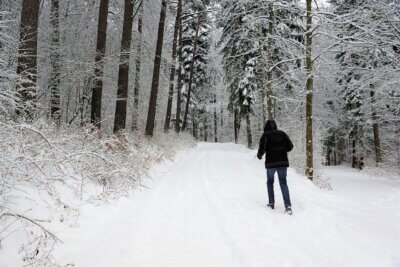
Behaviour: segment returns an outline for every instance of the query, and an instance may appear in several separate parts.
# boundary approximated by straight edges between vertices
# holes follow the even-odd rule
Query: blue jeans
[[[287,167],[280,167],[276,168],[267,168],[267,185],[269,201],[270,205],[275,203],[274,194],[274,176],[275,172],[277,172],[282,193],[285,206],[286,207],[291,206],[291,204],[287,182]]]

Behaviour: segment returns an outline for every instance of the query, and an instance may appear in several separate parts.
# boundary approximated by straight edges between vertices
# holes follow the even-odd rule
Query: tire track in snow
[[[64,247],[67,252],[65,258],[76,258],[76,266],[89,267],[129,267],[258,267],[305,266],[310,267],[363,266],[393,267],[395,263],[400,262],[400,254],[396,253],[399,243],[395,238],[400,232],[397,226],[400,216],[393,215],[399,200],[395,189],[400,189],[398,184],[383,182],[382,187],[365,183],[363,175],[354,180],[352,171],[338,168],[338,174],[347,175],[346,180],[336,175],[331,179],[338,182],[337,191],[322,191],[302,176],[289,169],[288,181],[294,206],[294,216],[284,215],[278,180],[275,185],[277,206],[275,211],[264,208],[267,198],[265,172],[262,163],[253,157],[255,152],[238,145],[202,143],[187,153],[182,153],[166,170],[158,167],[148,189],[135,193],[134,198],[121,200],[117,208],[103,207],[99,210],[92,210],[82,218],[80,234],[71,235]],[[365,207],[364,197],[370,193],[378,194],[379,205],[387,204],[384,210],[376,204]],[[364,191],[361,195],[353,195],[354,190],[346,189],[347,184],[357,188],[361,186]],[[94,240],[76,246],[77,242],[89,237]]]

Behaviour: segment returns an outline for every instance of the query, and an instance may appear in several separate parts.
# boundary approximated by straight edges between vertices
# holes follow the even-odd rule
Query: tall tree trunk
[[[266,108],[265,101],[266,99],[264,90],[262,90],[264,89],[260,90],[261,94],[262,104],[262,109],[263,123],[265,123],[266,119]]]
[[[359,125],[356,125],[355,128],[353,136],[352,149],[352,167],[357,169],[362,170],[364,163],[363,151],[362,150],[363,146],[362,133],[362,127],[361,129]]]
[[[352,142],[352,168],[356,168],[358,164],[357,162],[356,145],[356,139],[353,139]]]
[[[236,145],[238,142],[239,129],[239,125],[238,125],[239,120],[238,115],[239,117],[238,110],[236,107],[234,110],[234,137]]]
[[[174,84],[176,68],[176,58],[178,38],[179,26],[181,22],[182,8],[182,0],[179,0],[178,2],[176,19],[175,21],[173,38],[172,57],[172,64],[170,74],[170,81],[168,98],[167,105],[167,109],[164,127],[164,131],[168,131],[170,127],[171,114],[173,97],[174,89]]]
[[[189,111],[190,99],[192,88],[194,72],[194,67],[195,59],[197,51],[199,33],[201,21],[201,15],[198,15],[196,26],[196,31],[194,39],[194,45],[193,49],[192,60],[190,66],[190,74],[188,88],[187,99],[184,117],[182,129],[184,131],[186,128],[188,112]]]
[[[312,118],[313,110],[313,89],[314,83],[313,70],[312,47],[313,43],[312,16],[312,0],[307,0],[306,5],[307,3],[306,28],[306,71],[307,75],[306,90],[306,169],[305,173],[309,180],[313,180],[313,116]]]
[[[102,97],[103,85],[104,60],[106,49],[107,30],[108,20],[109,0],[101,0],[100,2],[98,23],[97,38],[96,52],[95,65],[96,63],[95,72],[95,77],[94,86],[92,91],[91,112],[91,123],[100,128],[101,126]]]
[[[137,45],[136,66],[135,76],[134,89],[134,101],[133,108],[132,127],[132,131],[136,131],[137,129],[138,118],[139,106],[140,81],[141,68],[142,46],[143,21],[144,7],[144,0],[140,2],[138,18],[138,36]]]
[[[218,124],[217,111],[217,107],[216,94],[214,94],[214,142],[217,143],[218,141],[218,129],[217,131]]]
[[[252,138],[251,123],[250,114],[251,113],[247,112],[246,117],[246,122],[247,140],[248,148],[252,148],[253,144],[252,142]]]
[[[178,61],[179,61],[178,75],[177,88],[177,97],[175,126],[175,130],[178,134],[180,131],[181,109],[181,94],[183,82],[182,68],[183,64],[182,45],[182,35],[183,29],[182,24],[182,20],[181,18],[181,22],[179,25],[179,52],[178,50],[179,57]]]
[[[207,142],[208,142],[208,122],[206,114],[205,113],[204,124],[204,141]]]
[[[3,11],[5,11],[5,9],[3,5],[4,5],[3,2],[3,0],[0,0],[0,22],[4,21],[3,20]],[[4,46],[2,41],[0,37],[0,49],[4,48],[2,47]],[[0,27],[0,36],[2,33],[3,29],[4,28]],[[2,79],[2,74],[0,74],[0,79]]]
[[[158,34],[154,64],[152,83],[150,98],[149,105],[147,120],[145,134],[148,136],[153,136],[154,127],[155,123],[156,109],[158,92],[159,84],[159,78],[160,74],[161,60],[163,45],[164,29],[166,14],[167,4],[167,0],[162,0],[159,23]]]
[[[270,120],[274,119],[274,110],[272,98],[273,94],[272,83],[272,59],[273,53],[272,40],[272,36],[274,28],[274,14],[273,5],[271,2],[269,5],[269,19],[268,36],[267,51],[268,57],[267,78],[267,101],[268,119]]]
[[[363,150],[364,146],[362,136],[361,137],[362,128],[360,132],[358,129],[358,133],[361,135],[358,135],[358,142],[357,142],[359,146],[357,158],[358,159],[357,164],[358,162],[357,168],[360,170],[362,170],[364,165],[364,161]]]
[[[272,98],[273,94],[272,83],[272,63],[273,49],[272,36],[274,28],[273,22],[274,20],[274,16],[273,5],[271,2],[268,9],[269,11],[269,21],[268,30],[267,43],[266,47],[261,45],[260,50],[261,59],[262,81],[262,86],[264,87],[261,92],[263,119],[264,123],[266,120],[265,113],[265,107],[267,106],[268,119],[271,120],[274,118],[273,111],[274,110]],[[261,36],[265,37],[264,33],[260,28]],[[267,55],[263,54],[266,50]],[[266,60],[268,60],[268,65],[266,61]],[[267,105],[264,103],[267,102]]]
[[[17,74],[20,75],[21,82],[17,83],[17,93],[19,94],[21,103],[21,109],[17,108],[17,114],[25,116],[30,120],[32,120],[36,105],[37,89],[36,91],[37,71],[37,47],[38,31],[39,9],[39,0],[23,0],[22,3],[21,19],[20,24],[20,37],[19,52],[17,66]]]
[[[380,162],[382,162],[381,150],[380,139],[379,129],[378,118],[375,107],[375,90],[374,85],[370,84],[371,91],[370,91],[372,110],[373,132],[374,136],[374,138],[375,156],[376,160],[376,165],[377,167]]]
[[[61,114],[61,103],[60,80],[61,59],[60,52],[60,34],[59,11],[59,0],[51,0],[51,14],[50,23],[52,28],[51,39],[52,44],[51,49],[50,59],[51,63],[50,84],[51,106],[51,116],[53,120],[58,124],[60,124]]]
[[[400,167],[400,138],[397,138],[396,146],[397,148],[397,156],[398,166]],[[397,125],[397,129],[395,130],[396,136],[400,136],[400,122],[398,122]],[[400,168],[398,169],[400,170]]]
[[[114,124],[114,133],[119,131],[125,129],[126,123],[127,100],[128,98],[129,74],[130,53],[131,47],[132,37],[133,15],[133,11],[134,5],[132,0],[125,0],[123,29],[121,44],[120,62],[119,66],[118,85],[116,105]]]
[[[224,118],[223,104],[221,102],[221,108],[220,106],[221,111],[220,114],[221,118],[220,120],[221,130],[223,128],[224,124],[223,122]]]
[[[191,113],[192,117],[192,133],[195,139],[198,140],[198,122],[197,124],[195,116],[197,115],[197,112],[196,108],[193,108],[192,115]]]

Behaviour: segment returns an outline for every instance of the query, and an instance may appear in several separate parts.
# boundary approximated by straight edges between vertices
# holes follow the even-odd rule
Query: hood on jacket
[[[264,130],[264,132],[275,130],[277,130],[277,125],[275,121],[276,120],[268,120],[265,125]]]

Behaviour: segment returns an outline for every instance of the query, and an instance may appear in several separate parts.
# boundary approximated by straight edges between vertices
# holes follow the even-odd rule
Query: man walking
[[[268,206],[273,209],[275,204],[274,193],[274,175],[276,171],[278,174],[279,182],[283,197],[286,212],[290,215],[292,214],[291,204],[288,186],[286,177],[289,164],[287,153],[293,149],[293,145],[290,139],[286,133],[277,129],[276,121],[272,120],[268,120],[265,125],[263,134],[261,138],[257,155],[257,158],[261,160],[265,152],[266,155],[265,164],[267,175],[267,185],[269,201]]]

